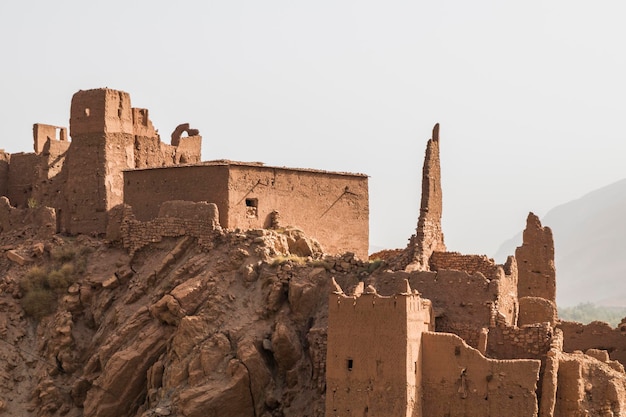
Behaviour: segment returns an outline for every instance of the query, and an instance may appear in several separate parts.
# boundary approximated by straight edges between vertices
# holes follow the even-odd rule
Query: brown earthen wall
[[[10,159],[11,155],[5,152],[4,150],[0,149],[0,196],[7,196],[8,192],[9,170]]]
[[[70,114],[70,134],[73,141],[77,140],[79,136],[108,133],[106,134],[117,133],[134,134],[133,121],[133,116],[131,107],[129,94],[125,92],[104,88],[76,92],[72,98]]]
[[[426,332],[422,336],[423,362],[423,415],[431,417],[464,416],[499,417],[505,415],[509,417],[523,417],[536,416],[538,411],[536,390],[540,366],[540,360],[501,360],[487,359],[476,350],[464,343],[462,339],[453,334]]]
[[[329,314],[326,374],[326,416],[349,416],[360,417],[364,415],[389,416],[422,416],[419,390],[421,370],[421,333],[429,329],[430,310],[417,295],[400,295],[386,298],[373,294],[364,294],[359,297],[349,297],[332,293],[329,299]]]
[[[160,241],[165,237],[191,236],[198,239],[198,245],[203,247],[213,239],[213,232],[220,228],[218,220],[219,216],[216,204],[202,203],[194,203],[178,201],[164,203],[159,217],[146,222],[137,221],[132,214],[132,208],[125,204],[121,208],[119,235],[125,248],[129,249],[131,255],[146,245]]]
[[[271,212],[277,210],[280,214],[280,225],[297,227],[320,242],[327,253],[335,254],[353,251],[360,259],[367,259],[369,236],[368,177],[361,175],[348,175],[323,172],[258,166],[231,165],[229,183],[229,202],[228,227],[245,229],[269,227],[271,223]],[[250,207],[246,206],[246,200],[255,200],[257,205],[255,215],[250,213]]]
[[[565,321],[561,321],[557,327],[563,331],[563,350],[566,352],[573,352],[577,350],[584,352],[590,349],[599,349],[608,351],[611,359],[619,361],[622,365],[626,366],[626,325],[619,328],[612,328],[609,324],[602,322],[593,322],[586,325],[577,322]]]
[[[65,168],[67,172],[67,180],[65,188],[65,194],[67,201],[66,206],[62,213],[62,223],[65,230],[71,233],[90,233],[99,231],[106,226],[106,212],[107,208],[105,184],[102,179],[106,177],[105,164],[106,153],[105,146],[105,135],[97,134],[74,139],[65,159]]]
[[[505,323],[498,323],[497,326],[489,328],[487,350],[489,356],[500,359],[519,359],[532,358],[539,359],[547,353],[551,346],[554,330],[549,323],[540,323],[518,327],[506,325]]]
[[[554,417],[589,416],[622,416],[626,407],[626,381],[622,370],[616,370],[604,362],[580,353],[572,354],[562,353],[558,355],[559,359],[555,410]]]
[[[410,270],[428,270],[430,257],[433,251],[445,251],[444,237],[441,226],[442,208],[442,198],[439,142],[439,123],[433,127],[432,137],[427,144],[422,172],[422,186],[420,212],[416,233],[410,240],[409,249],[412,253]]]
[[[180,164],[184,164],[199,163],[201,158],[201,144],[202,140],[201,136],[185,137],[180,139],[180,144],[176,146],[169,145],[161,142],[158,136],[149,137],[145,136],[135,136],[134,145],[134,167],[138,169],[169,166]]]
[[[519,277],[518,292],[519,297],[537,297],[544,298],[556,303],[556,275],[554,261],[554,247],[552,233],[550,227],[543,227],[538,217],[530,212],[527,219],[527,225],[523,233],[523,244],[516,249],[515,255],[518,265],[518,273]]]
[[[479,271],[489,279],[494,279],[498,277],[498,267],[493,260],[484,255],[464,255],[457,252],[436,252],[431,253],[430,262],[430,271],[447,270],[453,270],[462,271],[472,274]]]
[[[24,208],[28,206],[28,201],[32,195],[33,185],[36,184],[40,168],[40,157],[34,153],[18,153],[12,154],[8,172],[7,196],[14,207]]]
[[[553,302],[544,298],[534,297],[521,297],[519,300],[519,318],[518,325],[521,326],[528,324],[547,322],[553,325],[556,323],[557,317],[557,307]]]
[[[424,298],[431,300],[436,317],[435,325],[436,331],[454,333],[466,340],[471,346],[477,347],[480,334],[482,329],[490,326],[492,313],[492,305],[500,296],[500,280],[494,280],[490,281],[480,274],[471,275],[465,272],[447,270],[435,272],[383,272],[375,276],[376,286],[381,294],[386,295],[398,292],[404,279],[408,279],[411,287],[419,291]]]
[[[124,203],[132,206],[137,220],[146,221],[157,217],[162,203],[172,200],[203,201],[214,203],[219,207],[220,223],[223,227],[228,227],[228,165],[214,165],[212,166],[182,166],[169,169],[153,169],[129,171],[124,172]]]
[[[42,206],[35,208],[16,208],[11,206],[8,198],[4,197],[0,197],[0,233],[16,230],[21,230],[28,227],[32,227],[36,231],[36,235],[42,238],[48,238],[57,232],[56,227],[56,214],[54,209]]]

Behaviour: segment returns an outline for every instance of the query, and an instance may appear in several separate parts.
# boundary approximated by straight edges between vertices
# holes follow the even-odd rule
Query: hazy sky
[[[216,1],[93,1],[17,1],[0,3],[0,45],[2,65],[0,83],[0,147],[9,152],[32,151],[32,124],[38,122],[68,126],[71,95],[80,89],[107,87],[129,91],[134,107],[146,107],[165,142],[176,125],[187,121],[203,135],[203,159],[262,160],[265,164],[367,173],[370,177],[370,243],[372,247],[403,248],[417,223],[422,159],[433,123],[441,122],[441,153],[444,194],[444,229],[448,250],[493,255],[500,244],[523,228],[528,210],[542,215],[552,207],[625,177],[626,51],[626,4],[622,1],[367,1],[230,0]]]

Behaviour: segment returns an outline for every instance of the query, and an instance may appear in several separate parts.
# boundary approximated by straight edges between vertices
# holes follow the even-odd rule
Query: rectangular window
[[[246,206],[246,217],[249,218],[258,218],[258,199],[246,198],[245,202]]]
[[[350,372],[352,370],[353,366],[353,361],[352,359],[348,359],[347,362],[347,368]]]

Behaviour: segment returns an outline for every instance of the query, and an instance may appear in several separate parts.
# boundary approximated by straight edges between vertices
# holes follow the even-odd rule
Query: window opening
[[[352,370],[353,366],[353,359],[348,359],[347,362],[347,368],[350,372]]]
[[[258,199],[247,198],[245,201],[246,207],[246,217],[249,218],[258,218]]]

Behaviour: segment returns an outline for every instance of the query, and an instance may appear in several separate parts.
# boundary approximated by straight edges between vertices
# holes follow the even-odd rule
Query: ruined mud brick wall
[[[38,154],[42,153],[47,143],[51,141],[67,143],[68,140],[67,135],[67,129],[64,127],[59,127],[51,125],[37,123],[33,125],[33,137],[34,141],[33,145],[35,153]]]
[[[146,222],[137,221],[132,212],[132,207],[125,205],[121,205],[120,236],[124,247],[128,249],[131,255],[143,247],[151,243],[159,242],[165,237],[191,236],[198,239],[198,243],[202,248],[212,237],[214,231],[220,229],[217,205],[204,202],[196,203],[185,201],[170,201],[162,205],[159,217]]]
[[[279,226],[294,226],[320,242],[326,252],[333,254],[352,252],[362,259],[368,259],[369,225],[369,210],[368,179],[366,175],[328,172],[322,171],[232,164],[229,173],[229,196],[228,227],[245,229],[267,227],[271,224],[273,211],[278,211],[280,215]]]
[[[376,294],[363,294],[357,297],[348,297],[343,294],[332,294],[329,298],[329,308],[326,373],[326,416],[364,415],[389,416],[409,415],[421,417],[421,376],[422,360],[420,356],[421,333],[429,330],[430,314],[429,303],[425,303],[419,296],[411,294],[401,294],[390,297],[382,297]]]
[[[149,118],[149,113],[148,109],[136,108],[132,108],[132,113],[134,140],[134,167],[139,169],[153,167],[169,166],[179,164],[184,164],[199,163],[201,159],[201,149],[202,137],[196,134],[197,130],[191,132],[195,134],[187,137],[180,137],[180,131],[176,130],[177,135],[172,140],[172,144],[169,145],[162,142],[158,133]],[[183,131],[189,132],[189,129]]]
[[[551,346],[554,329],[549,323],[539,323],[520,327],[512,326],[499,322],[496,326],[489,328],[487,348],[488,356],[501,359],[520,359],[531,358],[540,359],[547,353]]]
[[[622,370],[616,370],[608,363],[580,353],[572,354],[563,353],[558,355],[558,369],[556,399],[554,416],[608,416],[612,415],[617,416],[622,415],[626,407],[626,381]]]
[[[72,143],[66,159],[68,208],[65,212],[64,221],[67,231],[71,233],[102,233],[106,230],[107,211],[114,206],[122,203],[123,180],[122,171],[133,166],[133,123],[129,95],[124,92],[108,89],[98,89],[77,92],[72,99],[70,115],[70,133],[72,137]]]
[[[529,213],[526,227],[523,233],[523,244],[516,249],[515,255],[518,265],[519,282],[518,293],[519,297],[540,297],[555,302],[556,298],[556,285],[554,259],[554,247],[552,233],[550,227],[542,227],[541,223],[538,217],[532,213]]]
[[[463,271],[469,274],[481,273],[490,281],[494,281],[498,286],[498,298],[493,302],[497,303],[498,311],[506,317],[508,323],[516,323],[518,315],[517,293],[518,279],[517,264],[515,258],[510,256],[504,265],[497,265],[493,260],[483,255],[465,255],[455,252],[433,252],[430,261],[430,269],[433,271],[441,271],[450,270]]]
[[[128,171],[124,172],[124,203],[133,207],[133,212],[138,221],[146,221],[157,218],[161,204],[169,200],[204,201],[210,201],[218,206],[220,218],[220,224],[224,227],[228,227],[228,166],[224,164],[209,165],[181,166],[168,169],[159,168]]]
[[[409,248],[412,253],[410,270],[428,270],[430,257],[433,251],[446,252],[441,224],[442,212],[442,198],[439,144],[439,124],[436,124],[432,133],[432,137],[427,144],[422,173],[422,187],[420,213],[416,233],[410,240]]]
[[[541,323],[546,321],[552,324],[556,323],[557,317],[557,311],[555,303],[540,297],[523,297],[519,299],[519,309],[520,313],[518,321],[518,326],[522,326],[528,324]]]
[[[173,199],[213,202],[218,206],[221,226],[230,229],[250,229],[276,227],[273,223],[275,212],[280,214],[279,227],[292,226],[300,229],[320,242],[327,253],[353,252],[363,259],[367,259],[369,234],[369,216],[367,176],[359,174],[346,174],[312,170],[271,167],[227,161],[215,161],[193,166],[182,166],[169,169],[150,169],[125,172],[124,191],[125,203],[132,206],[138,220],[145,221],[155,217],[161,203]]]
[[[4,197],[0,197],[0,233],[10,232],[16,230],[21,230],[27,227],[31,227],[35,229],[38,236],[42,237],[50,237],[57,232],[56,225],[56,214],[54,209],[48,207],[26,208],[16,208],[11,206],[8,198]]]
[[[536,389],[540,366],[540,360],[503,360],[487,359],[476,350],[470,347],[455,335],[429,332],[422,334],[423,364],[423,416],[455,416],[466,415],[490,417],[501,417],[504,409],[508,417],[521,417],[536,416],[538,411]]]
[[[28,206],[28,201],[32,195],[33,185],[37,183],[39,171],[39,163],[40,159],[38,155],[33,153],[17,153],[11,155],[9,170],[6,196],[8,197],[12,205],[16,207],[24,208]]]
[[[481,272],[486,278],[491,279],[497,278],[498,267],[493,260],[484,255],[464,255],[457,252],[440,252],[436,251],[432,253],[429,262],[431,271],[446,270],[451,270],[464,271],[470,274],[477,272]]]
[[[609,324],[597,321],[585,325],[580,323],[567,321],[561,321],[557,327],[563,331],[563,351],[568,352],[580,351],[584,352],[590,349],[600,349],[608,351],[611,359],[618,361],[626,367],[626,325],[622,324],[616,328],[612,328]]]
[[[0,196],[7,195],[9,176],[9,168],[11,154],[7,153],[2,149],[0,149]]]
[[[479,273],[472,275],[462,271],[445,270],[434,272],[422,271],[410,272],[398,271],[392,272],[388,271],[375,274],[372,278],[376,283],[377,288],[381,294],[386,295],[398,292],[404,279],[408,279],[410,286],[418,291],[425,298],[431,300],[436,317],[435,322],[435,331],[454,333],[466,340],[472,347],[477,347],[482,329],[489,327],[492,320],[493,309],[495,305],[508,305],[497,301],[509,297],[508,293],[502,293],[503,282],[511,278],[507,276],[499,279],[489,280]],[[513,315],[508,312],[496,310],[504,317],[507,323],[513,324]]]
[[[62,174],[66,153],[70,145],[69,141],[62,141],[51,138],[40,144],[39,153],[20,153],[12,155],[11,162],[6,165],[7,173],[6,181],[7,186],[5,192],[1,195],[6,195],[14,206],[21,207],[45,205],[53,207],[59,207],[60,195],[64,181],[59,181],[56,177]]]

